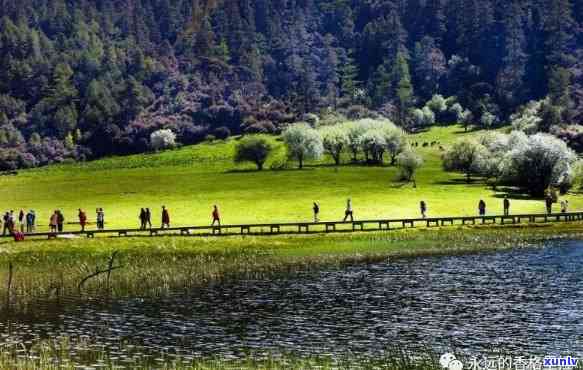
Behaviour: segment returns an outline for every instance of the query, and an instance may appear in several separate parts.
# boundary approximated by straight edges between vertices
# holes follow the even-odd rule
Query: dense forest
[[[558,135],[566,138],[583,137],[582,131],[572,124],[583,123],[583,0],[121,0],[0,0],[0,162],[3,169],[36,166],[69,159],[85,160],[106,155],[142,152],[150,148],[150,134],[159,129],[171,129],[181,144],[197,143],[209,135],[221,137],[248,132],[277,132],[287,123],[299,120],[310,113],[323,114],[338,112],[352,119],[380,114],[409,129],[424,122],[422,108],[438,93],[458,107],[430,122],[464,120],[466,124],[495,126],[506,124],[531,113],[541,116],[535,130],[545,131],[570,125]]]

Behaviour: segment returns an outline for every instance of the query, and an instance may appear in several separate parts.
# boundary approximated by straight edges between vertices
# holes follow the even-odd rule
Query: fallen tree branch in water
[[[119,269],[123,267],[122,265],[114,266],[113,265],[116,257],[118,253],[118,251],[114,251],[110,257],[109,256],[108,267],[105,269],[100,270],[97,266],[96,271],[82,279],[78,285],[78,289],[80,292],[83,286],[88,280],[97,276],[104,273],[107,273],[107,286],[109,287],[110,276],[112,271]]]

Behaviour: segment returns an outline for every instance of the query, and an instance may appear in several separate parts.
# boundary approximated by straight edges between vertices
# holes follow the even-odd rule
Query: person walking
[[[561,203],[561,213],[567,213],[568,209],[568,200],[562,200]]]
[[[214,205],[212,213],[212,222],[211,226],[214,226],[216,222],[220,228],[221,225],[220,216],[220,213],[217,205]]]
[[[26,223],[25,217],[25,213],[23,209],[21,209],[19,213],[18,220],[18,224],[20,232],[23,233],[25,229],[25,221]]]
[[[146,208],[145,213],[145,223],[144,228],[146,228],[146,224],[150,229],[152,228],[151,217],[151,212],[149,208]]]
[[[140,224],[140,230],[145,230],[146,228],[146,212],[144,208],[141,208],[141,210],[139,214]]]
[[[503,203],[504,215],[504,216],[508,216],[509,215],[510,205],[510,201],[507,196],[506,194],[504,197]]]
[[[352,223],[354,221],[353,216],[353,211],[351,198],[347,198],[347,203],[345,211],[345,216],[343,220],[343,222],[346,222],[349,216]]]
[[[4,226],[3,227],[3,235],[6,235],[7,231],[9,232],[9,212],[6,212],[3,217]]]
[[[81,232],[85,231],[85,227],[87,222],[87,216],[85,212],[81,209],[79,209],[78,212],[79,223],[81,227]]]
[[[547,194],[546,198],[545,196],[545,202],[547,214],[551,214],[552,213],[552,209],[553,199],[551,195],[550,194]]]
[[[485,216],[486,212],[486,203],[481,199],[479,202],[478,206],[479,210],[479,215],[481,216]]]
[[[162,219],[161,228],[170,228],[170,217],[169,212],[164,205],[163,207],[162,205]]]
[[[314,222],[317,223],[319,222],[319,216],[320,208],[318,203],[316,202],[313,203],[313,204]]]
[[[8,220],[8,230],[10,235],[13,235],[15,230],[15,220],[14,211],[12,210],[10,210]]]
[[[427,216],[427,207],[426,202],[422,200],[420,203],[420,211],[423,219],[424,217],[424,220]]]
[[[65,219],[63,214],[61,210],[57,210],[57,226],[58,232],[63,232],[64,228],[64,223]]]
[[[99,222],[98,228],[101,230],[103,230],[105,226],[105,216],[103,208],[99,208],[98,215],[98,224]]]
[[[58,215],[56,209],[52,215],[51,215],[49,223],[50,231],[53,232],[57,232],[58,219]]]
[[[35,214],[34,210],[30,210],[26,215],[26,231],[27,233],[31,233],[34,232],[35,224]]]

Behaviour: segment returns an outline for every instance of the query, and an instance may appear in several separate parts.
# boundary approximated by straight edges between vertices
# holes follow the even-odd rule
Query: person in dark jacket
[[[427,207],[426,202],[422,200],[420,203],[420,211],[423,219],[427,217]]]
[[[58,210],[57,211],[57,226],[58,232],[63,232],[64,228],[64,223],[65,219],[63,214],[62,211]]]
[[[162,219],[161,228],[170,228],[170,217],[169,212],[164,205],[163,207],[162,205]]]
[[[141,208],[139,215],[140,223],[140,230],[145,230],[146,226],[146,212],[144,208]]]
[[[151,217],[151,212],[149,208],[146,208],[145,213],[145,226],[146,228],[146,224],[150,229],[152,228]]]
[[[34,232],[35,226],[35,219],[36,217],[35,212],[34,210],[30,210],[26,215],[26,231],[27,233],[31,233]]]
[[[482,200],[480,200],[478,205],[479,211],[479,215],[481,216],[485,216],[486,212],[486,203]]]
[[[19,229],[21,233],[23,233],[25,228],[25,221],[26,223],[25,217],[25,213],[23,209],[21,209],[19,213],[18,220]]]
[[[9,225],[10,227],[9,218],[10,217],[9,212],[6,212],[3,217],[3,235],[6,235],[8,230],[9,233],[10,231]]]
[[[504,215],[507,216],[509,215],[510,205],[510,200],[505,195],[503,202]]]
[[[545,202],[547,214],[551,214],[552,213],[552,209],[553,199],[551,195],[550,194],[547,194],[546,198],[545,196]]]
[[[319,222],[319,216],[320,208],[318,203],[316,202],[313,203],[313,204],[314,222],[317,223]]]

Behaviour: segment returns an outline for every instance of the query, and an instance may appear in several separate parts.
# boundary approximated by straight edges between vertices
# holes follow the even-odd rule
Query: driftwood
[[[78,285],[78,289],[80,292],[83,286],[88,280],[104,273],[107,273],[107,286],[109,289],[109,284],[111,272],[115,270],[119,269],[123,267],[123,265],[113,266],[115,259],[119,251],[114,251],[110,257],[109,256],[108,264],[107,268],[103,269],[96,268],[96,271],[87,276],[82,279]]]

